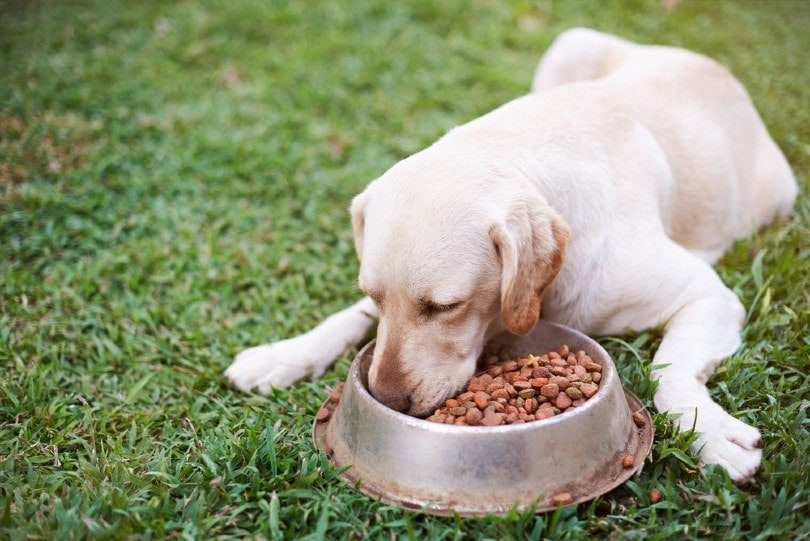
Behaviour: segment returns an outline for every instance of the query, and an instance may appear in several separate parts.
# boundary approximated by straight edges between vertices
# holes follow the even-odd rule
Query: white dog
[[[705,383],[719,363],[738,349],[745,309],[710,266],[733,241],[790,212],[798,189],[790,167],[768,133],[744,89],[724,67],[701,55],[670,47],[643,46],[587,29],[572,29],[561,35],[546,52],[533,79],[533,92],[448,133],[432,146],[396,164],[353,200],[351,209],[357,252],[361,262],[359,284],[367,297],[301,336],[242,351],[225,374],[239,389],[265,392],[323,372],[336,358],[365,338],[378,318],[377,343],[369,376],[371,394],[390,407],[415,415],[426,415],[472,377],[485,341],[503,330],[525,335],[542,316],[593,335],[623,333],[664,325],[663,339],[653,359],[659,384],[654,399],[657,409],[680,414],[680,426],[700,433],[694,448],[703,463],[721,464],[738,483],[755,475],[762,457],[760,432],[731,416],[710,398]]]

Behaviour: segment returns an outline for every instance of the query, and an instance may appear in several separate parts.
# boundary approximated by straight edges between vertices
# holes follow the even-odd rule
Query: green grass
[[[668,12],[656,1],[423,2],[403,3],[386,1],[270,2],[259,0],[162,2],[0,1],[0,363],[0,538],[400,538],[406,539],[635,538],[810,538],[810,440],[807,417],[810,383],[810,199],[806,196],[810,174],[810,2],[682,2]],[[716,268],[749,308],[744,347],[712,378],[712,395],[736,415],[764,431],[764,469],[751,486],[735,487],[720,469],[697,470],[688,454],[689,435],[675,433],[664,415],[655,415],[657,441],[643,470],[624,486],[592,502],[538,516],[527,513],[467,520],[413,514],[372,500],[343,484],[310,440],[311,421],[325,391],[346,376],[352,350],[319,382],[304,382],[268,397],[240,394],[224,384],[220,374],[240,348],[297,334],[357,298],[355,259],[346,207],[353,194],[399,159],[422,148],[455,124],[463,123],[526,91],[536,62],[555,34],[573,25],[588,25],[641,41],[676,44],[704,52],[727,64],[742,80],[799,177],[803,192],[793,219],[738,243]],[[624,383],[650,405],[653,396],[646,363],[661,337],[652,333],[601,340],[620,364]],[[651,506],[647,492],[659,486],[665,499]]]

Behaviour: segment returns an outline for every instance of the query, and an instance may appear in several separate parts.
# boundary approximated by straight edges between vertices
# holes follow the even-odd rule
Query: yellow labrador
[[[353,200],[351,209],[357,252],[361,262],[359,283],[367,298],[332,316],[305,335],[242,351],[225,375],[243,390],[288,386],[303,376],[319,376],[346,348],[360,343],[379,318],[375,353],[370,371],[370,391],[392,409],[425,416],[471,377],[486,339],[505,330],[521,335],[529,332],[541,316],[597,336],[664,326],[663,340],[653,359],[659,384],[654,400],[658,409],[682,414],[677,422],[700,433],[695,447],[703,463],[721,464],[737,482],[753,477],[761,460],[760,432],[728,414],[710,398],[705,383],[719,363],[738,348],[745,309],[710,266],[734,240],[790,212],[798,188],[790,167],[770,136],[741,84],[722,66],[703,56],[676,48],[639,45],[589,29],[571,29],[556,39],[538,66],[531,93],[451,131],[428,148],[396,164]]]

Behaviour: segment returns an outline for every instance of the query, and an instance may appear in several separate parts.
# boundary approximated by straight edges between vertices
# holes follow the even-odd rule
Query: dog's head
[[[380,312],[376,346],[369,374],[370,392],[380,401],[394,409],[414,415],[427,415],[460,389],[473,374],[486,339],[505,329],[517,334],[527,334],[539,319],[542,294],[561,269],[568,240],[568,228],[526,180],[512,185],[512,180],[484,178],[481,171],[458,167],[444,167],[442,171],[419,162],[395,167],[354,199],[351,210],[357,252],[361,262],[359,285],[375,302]]]

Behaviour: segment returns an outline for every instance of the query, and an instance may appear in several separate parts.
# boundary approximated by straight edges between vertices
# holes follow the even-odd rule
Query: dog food
[[[595,362],[583,351],[572,352],[565,344],[558,350],[539,356],[532,355],[495,364],[472,378],[464,391],[457,396],[447,400],[444,407],[438,409],[427,419],[433,422],[458,425],[487,426],[522,423],[546,419],[582,405],[597,392],[601,378],[602,366]]]

